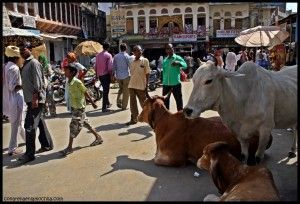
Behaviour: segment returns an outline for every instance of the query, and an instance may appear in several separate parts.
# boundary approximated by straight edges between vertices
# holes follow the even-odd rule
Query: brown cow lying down
[[[222,122],[220,117],[203,118],[187,119],[184,115],[182,111],[173,114],[164,106],[164,97],[154,95],[152,99],[147,93],[147,99],[144,103],[142,111],[138,118],[138,122],[146,122],[152,127],[156,135],[157,152],[154,161],[156,165],[176,166],[180,166],[185,164],[189,160],[193,161],[196,165],[197,160],[202,156],[203,149],[207,144],[218,141],[226,141],[229,145],[231,153],[238,158],[240,158],[241,150],[239,142],[233,134]],[[254,137],[250,142],[250,155],[253,156],[257,148],[258,137]],[[269,144],[271,144],[271,139]]]
[[[279,201],[279,196],[278,191],[275,185],[271,171],[261,165],[255,166],[248,166],[243,164],[228,152],[228,145],[224,142],[216,142],[208,145],[204,148],[202,157],[197,161],[197,167],[202,168],[209,171],[215,184],[219,191],[223,195],[219,197],[213,194],[210,194],[204,198],[204,201]]]

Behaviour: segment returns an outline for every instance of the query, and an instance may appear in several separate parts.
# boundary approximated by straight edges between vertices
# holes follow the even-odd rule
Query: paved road
[[[92,124],[105,140],[102,145],[94,147],[88,147],[93,140],[93,135],[84,129],[74,142],[74,153],[64,158],[60,156],[59,151],[66,147],[68,140],[68,125],[70,121],[70,116],[66,111],[66,107],[62,105],[58,106],[58,114],[56,118],[47,118],[46,122],[53,137],[55,148],[51,151],[38,154],[35,160],[23,166],[15,166],[15,156],[10,157],[6,154],[10,135],[10,127],[8,123],[3,123],[3,197],[49,197],[59,197],[66,201],[202,201],[207,194],[213,193],[219,194],[207,172],[199,170],[193,164],[183,167],[167,167],[155,166],[152,160],[156,149],[154,133],[146,123],[139,123],[129,127],[123,125],[130,119],[130,110],[118,111],[115,102],[117,89],[111,89],[110,98],[113,104],[112,109],[117,110],[109,113],[101,113],[101,109],[95,110],[89,105],[87,109],[87,114]],[[266,152],[264,163],[271,169],[282,201],[297,201],[297,170],[296,159],[288,160],[286,156],[292,142],[292,134],[285,130],[274,130],[273,135],[273,145]],[[191,82],[184,82],[183,86],[184,104],[186,104],[192,87]],[[207,111],[201,116],[206,117],[218,115],[212,111]],[[171,96],[171,111],[176,111],[175,101]],[[161,88],[149,94],[161,94]],[[200,173],[200,177],[194,177],[194,171]],[[40,146],[37,140],[36,145],[38,149]],[[97,103],[101,108],[101,102]]]

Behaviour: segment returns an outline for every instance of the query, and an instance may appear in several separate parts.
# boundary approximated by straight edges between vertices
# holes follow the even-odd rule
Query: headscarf
[[[45,55],[41,54],[40,54],[38,58],[39,61],[42,65],[44,69],[47,69],[49,65],[49,62]]]

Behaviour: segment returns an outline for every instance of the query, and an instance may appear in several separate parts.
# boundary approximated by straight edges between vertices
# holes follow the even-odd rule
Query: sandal
[[[64,156],[66,156],[72,153],[73,153],[73,152],[72,148],[71,150],[67,148],[65,149],[60,151],[60,153]]]
[[[94,146],[99,145],[103,143],[103,140],[101,139],[96,139],[92,144],[91,142],[90,146]]]

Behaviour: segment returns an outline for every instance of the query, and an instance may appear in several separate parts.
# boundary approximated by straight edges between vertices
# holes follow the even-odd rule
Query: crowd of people
[[[36,129],[39,128],[39,139],[41,147],[37,152],[49,151],[53,149],[53,141],[44,119],[45,114],[55,117],[56,113],[55,102],[51,96],[51,88],[49,78],[53,72],[49,62],[45,55],[41,54],[36,60],[31,53],[32,47],[29,42],[25,42],[21,47],[8,46],[4,49],[7,60],[3,68],[3,115],[7,116],[11,125],[11,136],[8,151],[8,155],[21,154],[22,150],[18,146],[18,135],[26,142],[26,152],[18,159],[22,163],[34,160],[36,151],[35,143]],[[119,45],[119,53],[113,56],[109,51],[110,43],[104,42],[102,51],[95,56],[94,61],[95,76],[100,80],[103,89],[102,112],[110,112],[112,104],[109,98],[110,84],[117,82],[119,86],[116,102],[117,107],[122,111],[128,110],[128,102],[130,110],[129,122],[124,123],[128,126],[136,124],[139,113],[138,106],[142,107],[146,98],[149,76],[151,69],[149,61],[143,54],[143,48],[139,45],[134,46],[131,54],[127,54],[128,48],[124,42]],[[72,153],[72,147],[73,139],[77,137],[84,125],[96,137],[91,146],[102,144],[103,139],[90,124],[85,112],[86,105],[88,100],[94,108],[98,107],[88,92],[83,80],[87,70],[83,65],[78,62],[78,56],[73,52],[69,52],[61,63],[61,68],[66,78],[65,91],[66,110],[71,113],[71,120],[69,128],[69,144],[60,154],[65,155]],[[157,67],[162,74],[162,95],[167,96],[164,102],[167,109],[169,109],[170,97],[173,93],[178,112],[183,109],[182,90],[180,75],[183,70],[188,71],[188,78],[192,77],[198,66],[193,57],[188,54],[184,57],[174,53],[173,43],[165,44],[165,57],[159,56]],[[268,51],[263,49],[242,49],[237,53],[232,50],[217,49],[209,52],[201,59],[215,61],[217,67],[233,72],[237,70],[245,61],[252,61],[269,70],[271,65]],[[292,64],[292,49],[286,57],[288,66]]]
[[[5,54],[7,61],[4,65],[3,70],[3,115],[7,116],[11,124],[11,136],[9,146],[8,155],[15,155],[20,154],[23,152],[19,147],[17,138],[20,136],[26,142],[26,152],[17,160],[22,164],[31,161],[35,159],[35,153],[39,152],[50,151],[54,147],[51,135],[44,120],[44,116],[56,116],[55,101],[50,97],[49,78],[53,72],[48,60],[44,55],[40,55],[36,60],[31,53],[32,47],[29,42],[25,42],[21,47],[11,46],[6,47]],[[150,70],[149,60],[143,56],[143,48],[139,45],[134,45],[132,55],[127,54],[127,45],[123,43],[120,46],[120,52],[113,57],[109,52],[110,44],[105,42],[103,44],[103,51],[97,54],[95,58],[94,70],[103,87],[102,112],[109,112],[111,105],[109,98],[110,83],[117,81],[119,84],[119,89],[116,102],[117,107],[123,111],[127,110],[128,102],[130,98],[130,119],[125,125],[129,126],[137,123],[137,118],[139,114],[138,104],[141,108],[146,98]],[[62,69],[66,78],[65,91],[65,98],[67,109],[71,114],[71,120],[69,128],[69,142],[67,147],[59,152],[64,156],[72,153],[72,149],[73,139],[77,137],[84,125],[95,136],[95,140],[90,146],[100,145],[103,141],[102,138],[90,124],[85,112],[86,104],[86,100],[90,101],[94,109],[98,107],[88,92],[83,82],[83,78],[86,72],[86,68],[78,62],[75,52],[69,52],[66,56],[61,64]],[[162,94],[165,95],[172,93],[175,99],[178,111],[183,109],[180,73],[180,71],[188,68],[186,61],[180,56],[174,53],[173,45],[168,43],[165,47],[166,57],[160,59],[160,65],[161,69],[164,73],[162,80]],[[36,131],[39,127],[39,140],[41,148],[36,151],[35,143]],[[166,107],[169,108],[169,101],[170,97],[168,97],[165,102]]]

